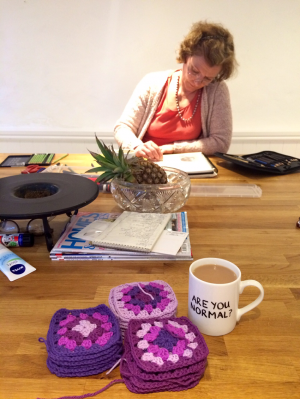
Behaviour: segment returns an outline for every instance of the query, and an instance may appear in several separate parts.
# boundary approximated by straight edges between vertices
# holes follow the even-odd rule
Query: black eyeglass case
[[[237,165],[250,169],[257,171],[281,175],[292,173],[296,171],[300,170],[300,159],[295,157],[279,153],[272,151],[261,151],[261,152],[243,155],[236,155],[217,152],[214,155],[225,160]]]

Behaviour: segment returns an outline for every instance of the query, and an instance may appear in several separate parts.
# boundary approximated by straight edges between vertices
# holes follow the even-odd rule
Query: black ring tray
[[[46,217],[67,213],[68,214],[73,211],[78,212],[78,209],[87,205],[96,199],[98,195],[98,187],[96,183],[86,178],[79,176],[67,174],[49,173],[42,173],[38,174],[31,174],[11,176],[0,179],[0,219],[42,219],[43,221],[47,246],[49,251],[53,248],[53,243],[49,225]],[[52,194],[41,198],[23,198],[23,192],[27,189],[31,190],[34,189],[41,190],[46,189]]]

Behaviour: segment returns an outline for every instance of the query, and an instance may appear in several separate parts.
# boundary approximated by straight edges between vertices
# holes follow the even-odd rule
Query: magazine
[[[100,247],[102,246],[92,245],[90,241],[86,241],[76,236],[76,234],[89,224],[96,220],[102,220],[110,223],[114,222],[121,213],[114,213],[78,212],[77,215],[73,215],[70,221],[66,226],[63,232],[51,251],[49,256],[53,260],[142,260],[155,260],[153,259],[162,260],[192,260],[192,255],[190,241],[188,236],[178,252],[175,256],[171,255],[165,255],[151,252],[143,254],[142,252]],[[165,229],[171,231],[188,232],[188,224],[186,211],[177,213],[172,213],[170,221],[166,225]]]

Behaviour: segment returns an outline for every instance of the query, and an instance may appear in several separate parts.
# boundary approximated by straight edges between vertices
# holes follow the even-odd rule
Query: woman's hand
[[[174,152],[174,145],[170,144],[168,145],[164,145],[160,146],[160,148],[163,154],[173,154]]]
[[[153,161],[159,161],[163,159],[163,153],[160,147],[152,141],[148,141],[148,142],[142,144],[135,148],[134,150],[137,157],[143,157]]]

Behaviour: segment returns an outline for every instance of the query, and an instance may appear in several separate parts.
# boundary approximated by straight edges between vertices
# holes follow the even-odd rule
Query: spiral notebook
[[[124,211],[111,225],[103,231],[93,243],[95,245],[112,248],[145,252],[150,252],[158,239],[162,233],[171,217],[171,214],[145,213],[128,212]]]

